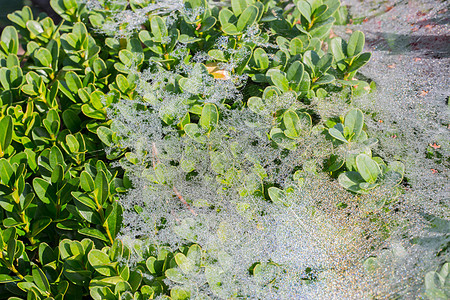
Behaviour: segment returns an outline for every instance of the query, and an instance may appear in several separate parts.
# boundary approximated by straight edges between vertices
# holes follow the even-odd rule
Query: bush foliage
[[[286,231],[273,232],[278,228],[295,231],[283,216],[296,215],[296,222],[328,222],[319,209],[328,204],[338,214],[351,214],[368,225],[353,235],[373,242],[358,254],[359,264],[370,255],[370,246],[379,247],[399,224],[383,223],[383,217],[403,192],[405,166],[399,161],[387,161],[371,152],[377,141],[366,134],[365,113],[351,105],[352,99],[375,91],[375,83],[357,73],[370,59],[371,54],[364,51],[365,36],[361,31],[354,31],[348,40],[332,36],[332,25],[346,23],[346,8],[337,0],[301,0],[296,2],[235,0],[223,6],[208,4],[206,0],[164,1],[137,0],[123,1],[103,1],[51,0],[52,8],[64,19],[59,25],[44,15],[34,16],[28,7],[7,16],[14,25],[4,28],[0,44],[0,165],[0,211],[2,222],[0,233],[0,299],[11,299],[150,299],[163,297],[172,299],[243,298],[279,298],[291,294],[298,284],[309,286],[346,259],[311,262],[288,267],[282,253],[243,244],[259,235],[265,247],[278,236],[286,243],[290,238]],[[332,186],[331,193],[339,193],[339,201],[327,199],[300,203],[322,184]],[[329,115],[319,107],[331,98],[339,99],[345,108],[337,114]],[[327,237],[320,235],[320,223],[311,228],[312,241]],[[429,293],[445,293],[432,280],[428,279]],[[368,200],[377,208],[356,212],[362,202]],[[447,263],[440,270],[427,276],[447,277]],[[364,263],[364,267],[378,263],[373,259]],[[336,233],[336,239],[345,239],[342,232]],[[331,251],[342,251],[344,242]],[[363,230],[375,228],[364,237]]]

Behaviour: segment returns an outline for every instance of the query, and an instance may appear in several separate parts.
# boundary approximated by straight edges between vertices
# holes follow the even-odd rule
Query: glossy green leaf
[[[23,76],[22,69],[18,66],[11,66],[13,67],[5,68],[7,67],[0,68],[0,82],[4,89],[6,90],[19,88],[22,84],[24,79]]]
[[[94,181],[92,177],[88,172],[84,171],[82,171],[80,175],[80,185],[82,189],[86,192],[90,192],[94,190],[95,188],[95,186]]]
[[[250,110],[258,114],[260,114],[264,111],[265,107],[262,99],[258,97],[252,97],[248,99],[247,104]]]
[[[294,91],[299,91],[300,89],[300,85],[302,81],[304,72],[304,67],[302,63],[298,61],[295,61],[289,68],[287,71],[286,76],[290,86],[291,86]]]
[[[360,184],[365,182],[364,178],[357,172],[351,171],[350,172],[346,172],[339,175],[338,180],[339,184],[344,187],[344,188],[353,192],[357,193],[361,192]]]
[[[242,14],[242,12],[246,9],[248,5],[246,0],[231,0],[231,7],[233,11],[234,15],[238,16]]]
[[[52,220],[51,218],[47,217],[43,217],[38,219],[33,220],[31,227],[31,232],[30,236],[33,237],[37,236],[40,233],[44,230],[51,224]]]
[[[11,116],[4,116],[0,121],[0,157],[4,156],[5,153],[12,141],[13,131],[14,130],[13,125],[13,121]]]
[[[101,126],[97,128],[97,134],[99,138],[105,145],[109,147],[113,147],[114,145],[113,136],[114,132],[109,128],[104,126]]]
[[[347,55],[350,57],[360,54],[364,48],[365,38],[364,34],[360,31],[354,31],[350,37],[347,46]]]
[[[270,73],[268,72],[271,75],[269,75],[274,85],[280,89],[281,91],[285,92],[289,90],[289,82],[286,77],[285,74],[280,71],[276,69],[272,69]]]
[[[258,48],[254,50],[253,57],[254,60],[257,68],[263,70],[267,69],[269,66],[269,59],[267,53],[262,48]]]
[[[108,238],[99,230],[94,228],[92,228],[86,227],[88,228],[83,228],[78,230],[78,233],[89,237],[98,239],[105,242],[109,242]]]
[[[197,124],[193,123],[189,123],[191,124],[186,124],[184,128],[186,134],[191,138],[200,143],[204,143],[206,142],[206,138],[204,135],[203,136],[200,128]]]
[[[93,192],[95,198],[101,206],[104,202],[105,202],[109,195],[109,186],[108,181],[106,175],[103,171],[99,171],[101,172],[98,172],[95,178],[94,185],[95,183],[95,188]]]
[[[38,267],[35,264],[32,269],[32,274],[33,280],[36,285],[39,289],[43,291],[50,292],[50,285],[46,276],[42,270]]]
[[[97,210],[97,206],[94,200],[87,195],[83,193],[76,191],[71,193],[73,197],[75,197],[76,200],[85,205],[93,210]]]
[[[153,36],[153,40],[156,42],[162,43],[164,39],[168,34],[167,28],[164,19],[158,16],[154,16],[151,20],[150,24],[151,26],[151,32]]]
[[[137,290],[141,284],[143,276],[141,270],[137,269],[136,270],[131,272],[130,275],[130,279],[129,277],[128,283],[131,285],[133,292]]]
[[[241,32],[245,30],[248,27],[253,25],[253,24],[256,20],[258,16],[258,9],[256,6],[252,5],[245,8],[245,9],[239,17],[239,18],[236,25],[237,30]]]
[[[290,138],[296,138],[300,136],[302,130],[300,120],[298,116],[295,112],[291,110],[287,110],[283,115],[283,123],[286,129],[284,132],[285,135]]]
[[[40,200],[44,203],[49,205],[52,204],[56,204],[57,200],[57,198],[54,190],[49,182],[41,178],[36,177],[33,181],[33,187],[36,194]]]
[[[299,0],[301,1],[297,1],[296,5],[301,14],[308,22],[309,23],[311,23],[311,19],[312,9],[310,3],[307,1]]]
[[[343,133],[344,132],[340,130],[339,131],[340,127],[334,127],[329,129],[328,131],[330,135],[336,139],[345,143],[348,143],[348,140],[344,137]],[[342,125],[341,126],[342,128]]]
[[[13,263],[15,258],[17,246],[16,235],[16,231],[15,227],[11,227],[10,230],[11,231],[7,243],[7,252],[6,250],[7,257],[10,263]]]
[[[96,271],[105,276],[112,276],[116,274],[115,270],[114,269],[110,264],[112,263],[111,262],[107,254],[99,250],[93,249],[88,253],[87,257],[90,264]]]
[[[74,72],[72,71],[70,71],[66,73],[65,77],[65,81],[67,85],[67,86],[72,93],[77,94],[79,89],[83,88],[83,85],[81,80],[78,75]]]
[[[238,34],[239,32],[235,24],[237,23],[237,19],[235,15],[229,10],[225,8],[224,8],[220,10],[219,16],[219,20],[221,24],[222,30],[225,34],[231,35]]]
[[[367,52],[360,54],[357,56],[352,60],[350,66],[349,64],[348,72],[353,72],[359,69],[365,65],[369,61],[371,57],[371,53]]]
[[[219,113],[217,107],[214,103],[205,103],[204,107],[203,107],[199,123],[203,128],[210,130],[216,126],[217,126],[219,118]]]
[[[118,201],[115,201],[107,207],[105,215],[106,215],[106,226],[108,226],[110,232],[113,239],[116,237],[122,227],[123,215],[123,209],[121,205],[120,205]]]
[[[7,56],[9,53],[16,54],[18,53],[19,45],[19,40],[17,30],[12,26],[6,26],[3,30],[1,35],[0,40],[2,43],[2,45],[5,45],[5,49],[3,49],[3,50]]]
[[[171,299],[176,300],[184,300],[191,299],[191,295],[190,291],[179,286],[175,286],[171,289],[170,294]]]
[[[344,124],[344,126],[348,128],[351,133],[351,138],[350,136],[349,140],[357,140],[361,133],[364,123],[364,115],[361,110],[357,109],[351,109],[353,110],[349,111],[345,117]]]
[[[363,179],[367,182],[370,183],[375,183],[379,174],[381,173],[379,165],[375,162],[372,158],[365,154],[359,154],[356,158],[356,164],[358,171]]]

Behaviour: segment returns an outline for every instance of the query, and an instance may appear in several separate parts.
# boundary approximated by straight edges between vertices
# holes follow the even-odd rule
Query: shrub
[[[384,280],[385,273],[374,276],[378,266],[396,262],[402,249],[377,256],[388,242],[395,242],[396,234],[416,226],[407,224],[415,215],[398,213],[395,208],[403,203],[405,165],[372,154],[376,139],[367,135],[364,112],[351,104],[354,98],[375,91],[375,84],[357,73],[370,59],[371,54],[364,51],[364,33],[355,30],[348,40],[329,36],[336,19],[342,22],[345,11],[338,0],[315,0],[292,3],[276,1],[231,0],[231,7],[211,6],[204,0],[167,1],[51,1],[51,6],[65,20],[56,26],[48,16],[34,17],[27,7],[8,16],[14,24],[2,32],[0,48],[1,117],[0,142],[2,225],[0,235],[0,294],[4,297],[91,299],[214,298],[300,298],[381,296],[389,294],[389,285],[374,291],[372,287]],[[439,293],[429,279],[426,293]],[[327,105],[341,112],[330,115]],[[351,280],[358,280],[362,285],[354,288]]]

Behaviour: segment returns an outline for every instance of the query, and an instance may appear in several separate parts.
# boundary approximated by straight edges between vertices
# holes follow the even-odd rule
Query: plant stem
[[[197,216],[197,213],[193,210],[180,193],[174,185],[173,187],[172,187],[175,194],[180,200],[188,209],[194,216]],[[155,142],[153,142],[152,145],[152,163],[154,170],[156,167],[157,163],[159,164],[160,162],[158,156],[158,150],[157,150]]]

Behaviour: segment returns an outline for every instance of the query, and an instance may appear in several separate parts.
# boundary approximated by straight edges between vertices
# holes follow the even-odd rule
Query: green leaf
[[[361,191],[360,184],[365,182],[365,181],[358,172],[350,171],[351,172],[346,172],[339,175],[338,180],[339,184],[345,188],[346,189],[356,193],[360,193]]]
[[[123,94],[127,94],[128,91],[130,87],[130,85],[127,79],[124,75],[120,74],[118,74],[116,78],[116,83],[119,89]]]
[[[4,49],[6,55],[11,54],[9,53],[16,54],[18,53],[19,45],[19,40],[17,30],[12,26],[8,26],[3,29],[0,40],[6,47],[6,49]]]
[[[19,88],[22,85],[23,81],[23,76],[22,69],[18,66],[7,67],[0,68],[0,82],[4,88],[6,90]]]
[[[137,289],[138,289],[141,284],[143,275],[142,274],[141,270],[137,269],[136,270],[131,272],[128,282],[131,286],[134,293]]]
[[[65,74],[65,81],[69,89],[73,94],[77,94],[79,89],[83,88],[83,85],[81,80],[78,75],[74,72],[72,71],[70,71]]]
[[[317,19],[320,21],[324,20],[330,17],[339,9],[341,4],[339,0],[327,0],[323,1],[323,4],[327,6],[327,10]]]
[[[53,250],[47,243],[43,242],[42,241],[39,245],[38,250],[38,255],[40,263],[44,266],[56,260],[57,258]]]
[[[290,85],[294,91],[299,91],[300,89],[300,85],[302,81],[304,72],[304,67],[302,63],[298,61],[295,61],[289,68],[286,74],[287,80],[288,80]]]
[[[298,38],[294,38],[290,41],[289,50],[290,54],[293,56],[301,54],[303,51],[303,42]]]
[[[270,138],[277,144],[282,147],[287,149],[292,150],[296,148],[296,142],[292,139],[288,138],[280,128],[276,127],[274,127],[270,132]]]
[[[112,204],[107,207],[105,215],[107,216],[106,225],[108,228],[111,234],[113,239],[116,237],[120,230],[122,226],[123,216],[123,209],[119,202],[115,201]]]
[[[201,266],[202,256],[202,251],[201,247],[197,244],[193,244],[195,245],[190,246],[188,251],[186,255],[189,259],[193,260],[196,265],[196,266],[200,267]]]
[[[114,132],[110,129],[109,128],[104,126],[101,126],[97,128],[97,135],[102,142],[107,146],[109,147],[113,147],[114,145],[113,136]]]
[[[225,34],[232,35],[239,34],[239,32],[236,27],[235,24],[237,23],[237,19],[235,15],[229,10],[226,8],[224,8],[220,10],[219,16],[219,20],[221,24],[222,30]]]
[[[39,64],[42,66],[47,67],[51,67],[52,61],[52,55],[48,49],[44,48],[41,48],[34,52],[34,58],[37,62]]]
[[[265,107],[263,102],[261,98],[259,97],[252,97],[248,99],[247,104],[250,110],[258,114],[260,114],[264,111]]]
[[[290,206],[286,199],[286,196],[284,191],[278,188],[274,187],[270,187],[268,190],[268,192],[269,196],[273,203],[279,205]]]
[[[57,201],[57,198],[55,192],[50,183],[43,179],[38,177],[36,177],[33,181],[33,187],[35,192],[40,200],[44,203],[49,205],[51,204],[56,205]]]
[[[78,141],[74,135],[70,134],[69,133],[66,137],[66,143],[69,149],[70,153],[74,154],[78,152],[80,148],[80,145]]]
[[[205,143],[206,141],[206,137],[201,133],[200,128],[197,124],[193,123],[192,123],[184,125],[184,129],[185,133],[191,138],[200,143]]]
[[[109,195],[109,186],[107,178],[104,172],[100,171],[101,172],[98,172],[95,178],[94,185],[95,183],[95,188],[93,192],[95,198],[99,203],[101,205],[105,202]]]
[[[16,239],[16,231],[15,227],[11,227],[10,230],[11,230],[9,238],[7,244],[7,257],[10,263],[13,263],[15,258],[17,244]]]
[[[252,5],[246,8],[239,17],[236,27],[238,31],[242,32],[243,31],[249,26],[254,25],[252,24],[256,21],[258,14],[258,9],[256,6]]]
[[[72,196],[77,200],[76,203],[77,204],[79,203],[88,208],[89,208],[89,210],[93,212],[96,211],[97,207],[97,206],[93,200],[87,195],[80,192],[71,192]],[[85,207],[80,207],[80,209],[83,208]]]
[[[187,257],[182,253],[178,253],[174,257],[177,264],[180,268],[185,274],[188,274],[195,271],[196,269],[195,262]]]
[[[29,29],[30,35],[33,39],[34,38],[44,33],[44,30],[41,24],[37,21],[33,20],[29,20],[26,24],[28,31]]]
[[[25,225],[25,223],[21,221],[17,221],[13,218],[12,217],[8,217],[8,218],[3,219],[3,226],[7,228],[12,227]]]
[[[341,126],[334,126],[334,127],[329,129],[328,131],[330,135],[336,139],[345,143],[346,143],[350,142],[344,137],[343,132],[344,131],[338,130],[342,128],[342,123]]]
[[[151,20],[150,24],[151,26],[151,32],[153,36],[153,41],[160,43],[163,43],[163,38],[167,37],[168,34],[167,29],[165,22],[162,18],[158,16],[154,16]]]
[[[165,271],[165,276],[172,281],[178,283],[184,283],[188,282],[188,280],[186,276],[179,271],[181,270],[174,268],[170,268]]]
[[[231,0],[231,5],[234,15],[238,16],[242,14],[242,12],[246,9],[248,5],[246,0]]]
[[[47,217],[43,217],[39,219],[34,219],[32,223],[31,230],[31,237],[35,237],[51,224],[52,220],[51,218]]]
[[[12,184],[10,181],[14,173],[14,170],[8,160],[7,160],[3,158],[1,159],[0,160],[0,172],[1,182],[6,185]]]
[[[58,164],[65,166],[64,158],[62,153],[60,149],[56,146],[53,146],[51,149],[49,157],[49,162],[52,169],[55,169]]]
[[[208,31],[216,24],[217,20],[215,17],[211,16],[209,16],[209,17],[204,20],[203,19],[202,25],[199,31],[200,32],[206,32]]]
[[[360,54],[353,59],[348,69],[348,72],[353,72],[357,70],[363,66],[369,61],[371,57],[371,53],[366,52],[361,54]]]
[[[364,115],[361,110],[357,109],[351,109],[353,110],[349,111],[345,117],[344,124],[344,126],[349,128],[350,132],[352,133],[351,135],[348,139],[349,141],[353,140],[357,140],[361,133],[364,123]]]
[[[315,67],[318,72],[315,73],[318,73],[325,74],[327,71],[331,66],[333,61],[333,56],[331,55],[333,54],[327,53],[320,58]]]
[[[82,171],[80,175],[80,185],[82,189],[86,192],[90,192],[94,190],[95,188],[95,186],[94,181],[92,177],[88,172],[84,171]]]
[[[320,74],[316,74],[318,70],[317,68],[320,58],[316,51],[310,50],[309,50],[305,52],[303,56],[303,63],[311,70],[312,74],[311,73],[313,79],[315,77]]]
[[[64,175],[64,170],[62,165],[58,164],[53,170],[53,171],[51,175],[51,182],[52,184],[56,184],[60,183],[63,179],[65,174]]]
[[[301,14],[308,22],[309,23],[311,23],[311,19],[312,9],[310,3],[307,1],[299,0],[301,1],[297,1],[296,5]]]
[[[298,138],[301,133],[302,128],[301,127],[300,120],[297,114],[293,111],[289,109],[288,111],[287,109],[283,115],[283,123],[286,129],[284,132],[285,135],[290,138]]]
[[[365,38],[364,34],[360,31],[354,31],[350,37],[347,47],[347,53],[348,57],[351,57],[357,55],[362,52],[363,48],[364,48]]]
[[[280,89],[281,91],[286,92],[289,90],[289,83],[283,72],[282,72],[277,69],[272,69],[268,71],[270,77],[274,85]]]
[[[94,286],[89,289],[90,295],[94,300],[116,300],[117,298],[114,294],[109,287],[105,286],[102,287],[98,286]],[[122,298],[123,297],[119,298],[122,299]]]
[[[83,228],[78,230],[78,233],[89,237],[98,239],[105,242],[109,242],[108,238],[99,230],[94,228]]]
[[[217,126],[219,117],[219,113],[216,105],[212,103],[205,103],[204,107],[203,107],[199,123],[203,128],[210,130],[216,126]]]
[[[254,50],[253,57],[254,60],[257,68],[263,70],[267,69],[269,66],[269,59],[267,54],[262,48],[258,48]]]
[[[191,294],[189,290],[183,289],[183,288],[179,286],[175,286],[171,289],[170,294],[171,299],[176,300],[186,300],[191,298]]]
[[[64,125],[72,132],[75,132],[79,130],[80,128],[81,120],[78,115],[78,113],[73,110],[69,109],[67,109],[62,113],[62,117]]]
[[[7,115],[3,117],[0,121],[0,157],[4,156],[5,153],[7,148],[8,148],[11,143],[13,134],[13,122],[12,117]]]
[[[36,285],[39,289],[43,291],[50,292],[50,285],[46,276],[42,270],[38,267],[35,265],[34,265],[32,270],[32,274],[33,280]]]
[[[344,54],[347,50],[346,42],[344,41],[339,37],[336,37],[332,39],[330,43],[330,49],[333,56],[336,62],[338,62],[343,60],[346,58],[346,54]]]
[[[111,276],[116,275],[116,273],[114,269],[110,264],[112,263],[111,262],[107,254],[99,250],[95,249],[92,249],[88,254],[88,260],[90,264],[96,271],[105,276]]]
[[[18,278],[13,277],[6,274],[0,274],[0,284],[10,283],[11,282],[20,281],[20,279]],[[12,299],[10,298],[12,297],[8,298],[8,299]],[[19,299],[21,298],[16,298]]]
[[[356,158],[356,164],[358,171],[364,180],[369,183],[375,183],[379,174],[381,173],[379,166],[372,158],[365,154],[359,154]]]

